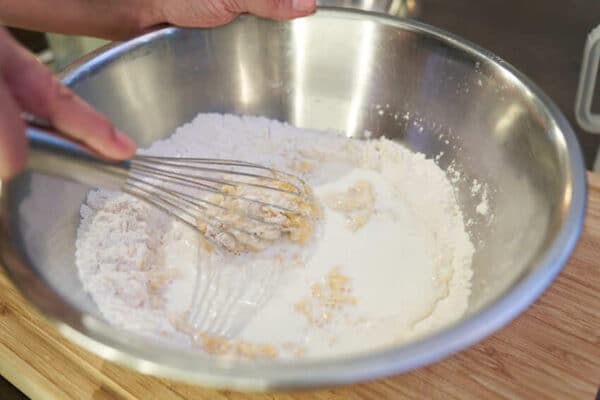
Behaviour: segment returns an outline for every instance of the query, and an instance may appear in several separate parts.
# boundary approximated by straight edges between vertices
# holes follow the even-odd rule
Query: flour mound
[[[255,254],[232,255],[219,251],[208,251],[200,234],[129,195],[98,190],[91,191],[81,209],[81,224],[78,231],[76,261],[81,281],[107,321],[116,326],[169,343],[222,357],[256,359],[340,356],[413,340],[456,321],[466,312],[471,286],[473,248],[450,180],[434,161],[384,138],[367,141],[353,140],[334,133],[304,130],[263,118],[200,113],[191,123],[181,126],[173,135],[139,152],[156,156],[238,159],[272,167],[298,176],[311,186],[323,212],[312,238],[305,244],[281,241]]]

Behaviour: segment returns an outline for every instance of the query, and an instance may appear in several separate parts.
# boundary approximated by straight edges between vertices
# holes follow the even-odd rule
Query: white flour
[[[179,128],[171,138],[157,142],[143,154],[237,159],[259,163],[295,174],[311,185],[324,210],[314,237],[305,245],[288,242],[277,243],[261,253],[236,255],[205,251],[196,232],[127,195],[93,190],[81,210],[82,221],[78,233],[76,258],[81,280],[107,320],[117,326],[152,337],[222,356],[252,358],[318,357],[351,353],[411,340],[457,320],[465,313],[470,290],[472,247],[451,184],[441,169],[433,162],[385,139],[366,142],[348,139],[337,134],[307,131],[262,118],[200,114],[194,121]]]

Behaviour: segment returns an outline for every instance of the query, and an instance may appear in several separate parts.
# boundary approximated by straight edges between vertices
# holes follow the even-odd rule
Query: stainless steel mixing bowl
[[[218,29],[198,30],[166,28],[106,49],[77,63],[63,76],[66,83],[110,118],[142,147],[168,135],[179,125],[204,112],[264,115],[306,128],[337,130],[353,137],[386,136],[437,159],[442,169],[461,171],[464,179],[457,182],[457,194],[467,219],[471,220],[471,235],[478,248],[474,260],[473,290],[468,313],[461,321],[414,343],[341,358],[282,362],[223,361],[192,352],[179,351],[112,328],[103,321],[97,309],[83,291],[74,263],[75,242],[80,206],[89,188],[28,172],[2,187],[1,255],[9,275],[27,298],[53,321],[65,336],[92,351],[141,371],[214,386],[254,389],[303,387],[347,383],[403,372],[438,360],[479,341],[513,319],[541,294],[561,269],[576,244],[584,216],[586,189],[584,164],[572,129],[554,104],[524,76],[496,56],[457,37],[422,24],[354,11],[321,10],[314,16],[292,22],[272,22],[247,16]],[[474,179],[489,184],[489,215],[478,214],[471,184]],[[369,265],[374,274],[378,265]]]

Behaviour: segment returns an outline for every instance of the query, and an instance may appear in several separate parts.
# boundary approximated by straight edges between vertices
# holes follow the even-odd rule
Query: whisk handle
[[[27,124],[26,134],[30,147],[27,169],[40,173],[56,176],[91,186],[111,190],[121,190],[126,183],[130,167],[130,161],[118,162],[111,162],[100,159],[82,145],[72,141],[45,121],[33,116],[23,116]]]

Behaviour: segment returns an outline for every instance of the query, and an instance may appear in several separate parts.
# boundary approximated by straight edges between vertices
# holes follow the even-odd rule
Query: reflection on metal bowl
[[[418,16],[420,0],[317,0],[318,6],[322,6],[344,8],[359,10],[378,13],[387,14],[392,16],[409,18]]]

